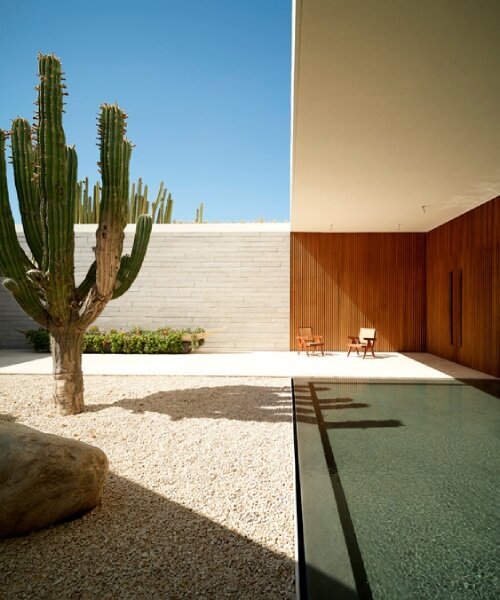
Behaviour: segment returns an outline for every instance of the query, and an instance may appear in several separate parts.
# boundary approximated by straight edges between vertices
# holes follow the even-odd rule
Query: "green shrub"
[[[99,331],[97,327],[93,327],[88,330],[84,335],[83,340],[83,353],[104,353],[109,350],[110,345],[107,340],[106,334]]]
[[[182,333],[178,331],[171,330],[169,334],[164,339],[166,344],[167,352],[176,353],[180,353],[184,352],[184,348],[182,338]]]
[[[151,354],[173,354],[190,352],[192,347],[196,348],[203,344],[204,340],[198,341],[193,334],[205,331],[200,328],[195,329],[177,330],[167,327],[162,327],[155,331],[144,330],[136,326],[128,332],[113,330],[104,333],[94,327],[88,330],[84,336],[84,352],[99,353]],[[192,335],[192,342],[183,342],[183,335]]]
[[[124,338],[126,334],[123,332],[113,330],[109,332],[109,347],[111,353],[125,353],[124,346]]]
[[[130,335],[125,334],[123,340],[123,353],[134,354],[142,354],[144,346],[144,335],[146,335],[142,333],[140,334],[132,333]]]
[[[137,327],[128,332],[113,330],[102,332],[96,327],[90,327],[83,336],[83,352],[96,354],[113,353],[136,354],[173,354],[190,352],[192,348],[197,348],[203,344],[204,340],[198,340],[194,334],[204,332],[202,328],[178,330],[166,327],[162,327],[155,331],[143,330]],[[50,338],[47,330],[41,329],[23,332],[31,343],[37,352],[50,352]],[[182,341],[185,335],[191,335],[191,342]]]
[[[46,329],[40,328],[39,329],[33,330],[22,331],[22,332],[33,346],[33,349],[37,352],[50,352],[50,337],[49,333]]]

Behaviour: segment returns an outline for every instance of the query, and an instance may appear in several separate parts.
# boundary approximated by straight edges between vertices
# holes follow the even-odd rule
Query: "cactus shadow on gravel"
[[[14,415],[4,413],[0,413],[0,421],[12,422],[16,422],[17,421],[17,417],[13,416]]]
[[[62,523],[23,537],[0,540],[0,597],[4,600],[17,598],[101,600],[112,599],[168,598],[173,599],[202,597],[207,598],[294,598],[294,561],[285,555],[273,551],[151,490],[110,472],[105,488],[102,505],[77,520]]]
[[[172,420],[177,420],[193,418],[224,419],[263,422],[291,422],[292,414],[291,393],[289,387],[269,387],[246,385],[234,385],[232,386],[204,387],[156,392],[142,398],[125,398],[109,404],[86,404],[86,411],[90,412],[104,410],[114,407],[120,407],[138,414],[149,412],[153,412],[170,416]]]

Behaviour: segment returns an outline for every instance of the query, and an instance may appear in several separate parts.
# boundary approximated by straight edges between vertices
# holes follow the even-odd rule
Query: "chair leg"
[[[364,347],[364,348],[363,360],[366,356],[367,348],[367,346]]]

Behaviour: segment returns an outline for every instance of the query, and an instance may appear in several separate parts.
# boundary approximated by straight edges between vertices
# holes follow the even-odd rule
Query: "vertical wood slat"
[[[449,271],[449,277],[448,300],[448,309],[449,331],[449,335],[450,345],[454,345],[454,282],[454,276],[453,271]]]
[[[346,350],[347,336],[357,334],[360,327],[376,327],[378,340],[376,348],[382,351],[425,351],[425,323],[425,233],[291,233],[291,309],[290,348],[296,349],[296,337],[299,326],[310,325],[317,334],[324,334],[327,350]]]
[[[494,366],[490,373],[500,378],[500,199],[497,198],[493,205],[492,218],[493,239],[492,246],[492,319],[491,341]]]
[[[500,376],[500,196],[429,232],[427,238],[427,351],[495,376]],[[454,275],[455,285],[453,295],[453,325],[455,332],[453,340],[449,338],[448,297],[447,277],[450,270]]]

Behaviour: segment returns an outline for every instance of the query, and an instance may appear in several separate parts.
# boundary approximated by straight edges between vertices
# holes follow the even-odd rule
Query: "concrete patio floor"
[[[379,352],[375,358],[368,356],[364,359],[353,354],[349,357],[343,352],[327,352],[325,356],[298,354],[294,352],[264,352],[214,353],[201,351],[180,355],[133,355],[83,354],[83,372],[87,375],[164,375],[217,376],[284,377],[325,377],[366,379],[409,379],[492,378],[487,375],[426,353],[399,353]],[[38,354],[28,350],[0,350],[0,374],[50,374],[52,370],[52,360],[49,354]]]

